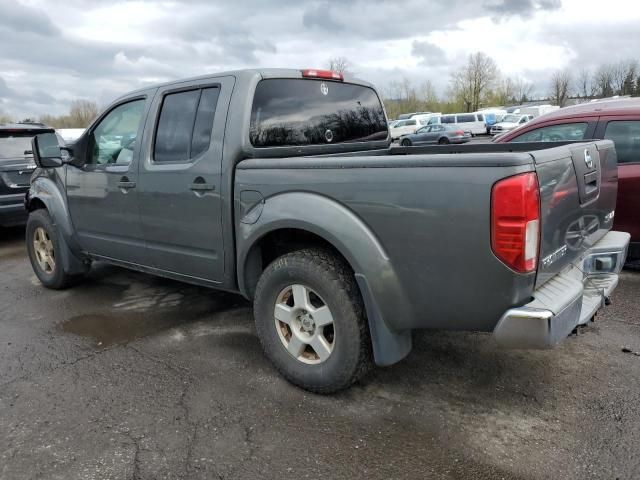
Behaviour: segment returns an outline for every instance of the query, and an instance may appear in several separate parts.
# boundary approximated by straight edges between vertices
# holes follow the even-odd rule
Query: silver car
[[[471,131],[465,131],[454,124],[444,124],[440,125],[430,125],[420,128],[413,134],[404,135],[400,139],[401,146],[407,146],[429,144],[459,144],[469,142],[472,136]]]

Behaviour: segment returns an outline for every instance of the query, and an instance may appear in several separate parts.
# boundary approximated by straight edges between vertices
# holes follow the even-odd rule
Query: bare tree
[[[565,106],[569,97],[571,80],[571,76],[568,70],[560,70],[562,71],[557,71],[552,75],[551,82],[551,93],[550,97],[555,104],[561,107]]]
[[[347,58],[342,56],[337,56],[339,57],[334,57],[330,58],[327,62],[327,66],[329,70],[345,75],[346,74],[353,74],[352,69],[353,65]]]
[[[56,116],[48,114],[44,114],[38,119],[42,122],[54,128],[83,128],[88,126],[94,118],[98,117],[99,109],[96,103],[88,100],[81,100],[75,100],[71,103],[70,112],[66,115]]]
[[[430,80],[425,80],[421,85],[419,91],[419,95],[427,110],[434,111],[432,110],[437,110],[439,101],[435,88]]]
[[[577,95],[585,99],[593,96],[592,85],[592,76],[590,70],[586,68],[581,68],[578,73],[575,81],[576,83]]]
[[[511,77],[507,77],[502,79],[496,90],[495,99],[498,103],[502,105],[506,105],[514,102],[516,97],[516,87],[515,82]]]
[[[515,99],[517,103],[523,103],[529,100],[532,94],[533,90],[533,84],[519,77],[514,83],[514,87]]]
[[[464,104],[464,108],[468,111],[474,111],[478,109],[483,99],[497,79],[499,74],[497,66],[494,60],[482,52],[478,52],[469,56],[467,64],[457,72],[454,72],[451,77],[451,81],[452,91],[459,100]]]
[[[596,95],[602,98],[611,96],[614,94],[613,85],[614,69],[611,64],[604,64],[599,67],[596,72],[593,80],[596,88]]]
[[[74,125],[74,127],[80,128],[87,127],[93,119],[94,119],[98,116],[99,110],[96,103],[88,100],[81,99],[79,100],[74,100],[71,104],[69,115],[70,120]]]

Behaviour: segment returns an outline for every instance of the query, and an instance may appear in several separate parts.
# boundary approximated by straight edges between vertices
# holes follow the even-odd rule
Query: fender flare
[[[88,268],[86,263],[82,261],[81,249],[75,237],[74,230],[66,201],[56,182],[47,176],[37,176],[32,182],[26,198],[26,207],[30,212],[34,199],[43,203],[56,227],[58,235],[58,243],[61,247],[62,253],[62,262],[64,271],[69,274],[77,274],[86,272]]]
[[[238,284],[240,290],[246,297],[248,292],[245,268],[250,252],[265,235],[280,229],[297,229],[307,231],[324,239],[340,252],[352,267],[365,304],[376,364],[383,366],[393,364],[405,357],[412,350],[411,331],[397,331],[390,323],[394,317],[413,314],[395,271],[387,254],[375,235],[355,213],[336,201],[321,195],[305,192],[288,192],[269,197],[256,208],[262,209],[257,219],[251,218],[251,223],[239,221],[236,235]],[[252,215],[253,209],[247,214]]]

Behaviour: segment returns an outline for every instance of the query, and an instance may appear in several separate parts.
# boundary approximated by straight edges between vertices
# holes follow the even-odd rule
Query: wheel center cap
[[[300,321],[301,325],[303,331],[307,332],[311,332],[313,331],[315,327],[315,323],[312,317],[307,314],[305,314],[300,317]]]

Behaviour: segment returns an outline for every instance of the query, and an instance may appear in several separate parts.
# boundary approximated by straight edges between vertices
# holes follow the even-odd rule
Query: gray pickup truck
[[[492,332],[498,343],[509,347],[540,348],[556,345],[578,325],[589,322],[616,286],[629,241],[629,234],[610,231],[614,215],[617,184],[616,151],[610,140],[561,145],[523,144],[414,147],[391,147],[386,114],[373,86],[329,71],[265,69],[229,72],[151,87],[124,96],[107,108],[78,141],[61,150],[52,134],[37,135],[32,144],[37,164],[25,202],[28,210],[27,245],[32,266],[40,281],[49,288],[69,287],[95,260],[240,294],[253,301],[257,333],[267,356],[288,380],[311,391],[329,393],[349,386],[374,365],[391,365],[410,353],[414,329],[439,329]]]

